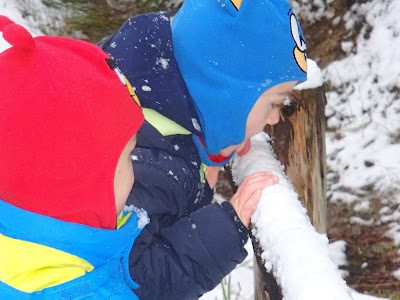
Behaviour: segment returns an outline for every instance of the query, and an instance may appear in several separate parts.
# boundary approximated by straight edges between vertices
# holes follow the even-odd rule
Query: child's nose
[[[280,110],[278,109],[276,109],[272,111],[268,118],[266,122],[267,125],[274,125],[278,123],[280,119]]]

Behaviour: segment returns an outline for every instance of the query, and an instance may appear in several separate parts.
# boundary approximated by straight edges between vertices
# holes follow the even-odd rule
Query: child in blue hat
[[[257,173],[245,180],[231,200],[221,204],[211,203],[219,166],[226,164],[234,152],[245,154],[250,146],[249,138],[262,130],[266,124],[275,125],[279,120],[282,102],[298,82],[306,80],[306,45],[298,22],[287,0],[211,0],[186,0],[171,24],[166,12],[151,13],[128,19],[117,33],[100,44],[112,57],[134,87],[144,109],[145,123],[138,132],[137,145],[133,157],[135,172],[138,176],[127,204],[145,208],[150,216],[150,223],[139,235],[130,256],[130,274],[140,287],[135,291],[141,299],[196,299],[213,288],[247,256],[244,246],[248,238],[248,227],[251,215],[260,198],[262,188],[277,182],[278,178],[270,173]]]

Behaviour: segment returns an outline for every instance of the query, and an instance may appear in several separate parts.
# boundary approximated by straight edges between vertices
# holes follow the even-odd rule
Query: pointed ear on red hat
[[[14,23],[13,21],[6,17],[0,15],[0,29],[3,33],[3,37],[7,42],[16,47],[22,49],[32,49],[35,44],[32,35],[23,27],[19,25]]]

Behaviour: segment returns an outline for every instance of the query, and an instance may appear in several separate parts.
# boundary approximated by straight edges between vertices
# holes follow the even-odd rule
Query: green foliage
[[[73,13],[64,19],[65,23],[65,27],[58,29],[60,30],[59,35],[84,39],[90,42],[96,42],[100,40],[104,37],[111,34],[118,29],[124,20],[125,16],[120,16],[116,10],[109,7],[106,1],[101,1],[97,0],[93,1],[73,0],[60,1],[54,0],[47,0],[43,1],[46,6],[60,10],[65,9]],[[77,33],[81,33],[79,37]]]
[[[223,279],[221,283],[221,286],[223,294],[223,299],[226,300],[232,300],[232,290],[231,275],[229,275]],[[241,292],[241,286],[239,281],[238,284],[238,292],[236,293],[236,297],[233,299],[237,300],[239,299]]]
[[[86,40],[90,42],[95,43],[103,38],[112,34],[119,29],[125,20],[132,16],[158,10],[167,10],[173,15],[179,7],[170,4],[168,0],[143,0],[139,1],[117,0],[94,0],[90,1],[82,0],[42,0],[47,7],[62,10],[67,10],[71,12],[64,20],[66,25],[60,29],[59,35],[64,36],[73,37]]]
[[[237,288],[234,289],[235,285],[232,285],[231,274],[230,274],[224,278],[220,283],[223,295],[223,299],[226,300],[237,300],[242,299],[241,295],[242,289],[241,283],[237,281]],[[247,268],[253,270],[253,264],[252,259],[245,259],[241,264],[236,267],[239,268]]]

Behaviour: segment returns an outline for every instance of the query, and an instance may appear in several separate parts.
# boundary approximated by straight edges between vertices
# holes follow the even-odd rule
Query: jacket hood
[[[33,293],[37,298],[28,296],[33,294],[23,292],[4,284],[0,280],[0,290],[2,294],[11,296],[20,299],[53,299],[63,296],[74,297],[80,295],[92,295],[107,289],[105,283],[117,286],[113,288],[124,290],[124,284],[129,287],[127,291],[130,295],[130,290],[137,288],[137,284],[132,281],[128,269],[128,260],[132,245],[135,239],[147,222],[146,214],[142,211],[133,212],[119,230],[100,229],[79,224],[71,223],[23,210],[0,199],[0,230],[1,234],[14,240],[14,246],[18,240],[27,247],[25,253],[16,250],[14,255],[24,255],[24,258],[41,260],[45,265],[47,257],[40,256],[40,252],[29,253],[29,244],[48,247],[54,251],[60,251],[78,257],[74,260],[85,260],[94,270],[89,269],[87,273],[71,281],[48,287],[44,284],[65,280],[65,277],[43,278],[46,268],[38,269],[38,276],[33,278],[24,277],[22,272],[18,278],[10,278],[18,283],[22,280],[35,281],[41,279],[45,288]],[[66,268],[67,274],[71,274],[72,260],[65,262],[65,266],[59,261],[53,268],[49,265],[49,270],[53,275],[56,268]],[[22,265],[30,275],[33,265],[28,262],[26,267]],[[16,261],[23,261],[16,256]],[[8,254],[7,249],[3,249]],[[83,286],[87,290],[82,290]],[[116,290],[114,294],[120,292]]]
[[[87,261],[96,268],[100,267],[107,263],[111,258],[119,255],[125,251],[129,252],[136,237],[147,223],[134,212],[122,227],[117,230],[102,229],[74,223],[67,222],[21,209],[6,202],[0,199],[0,232],[4,235],[14,238],[51,247],[71,254],[79,257]]]

